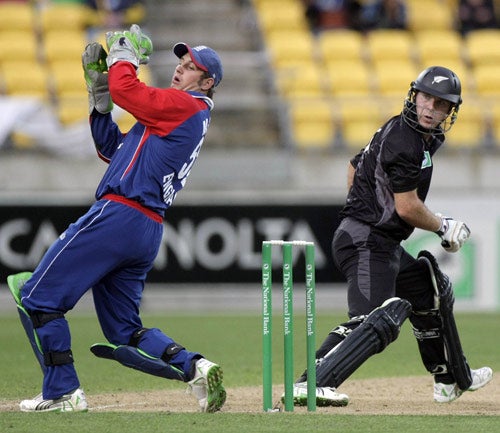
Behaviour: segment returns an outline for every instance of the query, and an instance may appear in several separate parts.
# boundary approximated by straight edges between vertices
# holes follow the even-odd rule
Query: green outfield
[[[225,373],[225,384],[228,390],[228,401],[222,412],[214,414],[191,413],[197,402],[189,400],[185,411],[169,411],[168,407],[148,411],[147,407],[140,410],[121,410],[119,402],[126,393],[142,392],[145,396],[163,391],[174,393],[184,389],[184,383],[166,381],[128,369],[113,362],[95,358],[88,349],[92,343],[104,341],[93,313],[76,313],[68,315],[73,337],[73,351],[81,381],[92,407],[93,396],[109,395],[109,403],[118,403],[108,410],[91,410],[85,414],[25,414],[16,411],[17,401],[37,394],[40,390],[41,376],[16,314],[3,312],[0,318],[0,355],[2,368],[0,376],[0,431],[8,433],[29,432],[45,433],[52,432],[177,432],[303,432],[308,430],[322,432],[415,432],[450,431],[454,433],[474,431],[498,431],[500,420],[498,408],[491,416],[455,413],[399,415],[352,413],[343,413],[342,408],[328,408],[309,415],[305,412],[266,414],[260,411],[260,395],[254,396],[253,405],[242,411],[235,410],[230,398],[239,398],[239,390],[258,389],[262,383],[261,317],[248,315],[215,315],[197,316],[192,313],[165,316],[144,315],[144,326],[160,327],[188,348],[202,352],[208,358],[221,364]],[[474,367],[489,365],[495,372],[500,371],[500,314],[461,313],[456,317],[470,364]],[[422,380],[428,380],[421,363],[409,325],[405,324],[398,340],[385,351],[369,360],[353,375],[352,380],[391,377],[422,376]],[[297,373],[303,369],[305,360],[305,336],[302,318],[295,320],[296,341],[295,348]],[[283,376],[280,325],[276,317],[275,333],[274,382],[278,389]],[[321,313],[318,317],[318,340],[345,317],[339,314],[328,316]],[[486,388],[476,392],[486,399],[490,391]],[[495,378],[489,386],[495,391]],[[497,400],[491,402],[492,407],[500,405]],[[432,401],[432,392],[430,388],[428,398]],[[357,396],[350,394],[351,400],[355,401]],[[491,398],[496,399],[498,395],[494,393]]]

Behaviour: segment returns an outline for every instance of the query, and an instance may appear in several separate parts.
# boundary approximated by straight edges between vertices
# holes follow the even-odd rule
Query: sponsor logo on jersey
[[[421,167],[422,169],[427,168],[432,166],[432,160],[429,151],[424,151],[424,154]]]

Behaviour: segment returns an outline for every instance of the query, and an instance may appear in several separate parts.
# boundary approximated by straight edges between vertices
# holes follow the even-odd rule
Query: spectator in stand
[[[359,1],[353,0],[304,0],[305,11],[305,15],[313,32],[318,33],[324,30],[347,28],[361,30],[360,15],[362,7]]]
[[[498,28],[498,23],[495,11],[495,8],[493,0],[460,0],[458,12],[459,30],[463,35],[473,30],[489,28]]]
[[[121,28],[125,23],[125,14],[126,10],[138,4],[143,3],[141,0],[83,0],[88,6],[97,11],[105,11],[105,20],[104,27],[109,28]]]
[[[407,29],[407,7],[404,0],[379,0],[367,3],[363,6],[361,14],[361,19],[363,30],[372,30],[380,28],[393,29]]]

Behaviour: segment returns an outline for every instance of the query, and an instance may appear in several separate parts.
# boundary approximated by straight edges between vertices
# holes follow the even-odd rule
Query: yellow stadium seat
[[[450,148],[461,149],[467,149],[476,148],[482,145],[485,139],[487,128],[486,116],[480,106],[472,101],[470,101],[461,105],[458,114],[457,120],[450,130],[446,134],[446,140],[445,144]]]
[[[50,98],[49,86],[47,72],[44,66],[39,63],[26,61],[10,61],[8,62],[3,62],[0,69],[2,78],[2,86],[6,95],[23,96],[31,96],[47,100]]]
[[[500,63],[500,29],[485,29],[483,30],[477,30],[469,32],[465,37],[464,42],[466,50],[466,55],[468,60],[472,67],[484,64],[496,64]]]
[[[87,41],[85,32],[78,30],[62,30],[58,31],[54,30],[49,32],[44,35],[44,52],[45,60],[49,63],[56,61],[63,60],[71,62],[76,61],[81,61],[81,55],[87,45]]]
[[[60,122],[65,126],[80,122],[88,122],[89,115],[88,112],[88,98],[86,94],[82,95],[59,95],[56,104],[57,115]]]
[[[420,0],[416,1],[412,1],[408,3],[408,26],[411,31],[416,32],[427,30],[452,30],[454,25],[454,13],[446,3],[435,0]]]
[[[292,30],[308,31],[308,25],[305,16],[305,11],[300,2],[281,1],[283,2],[269,2],[260,4],[256,9],[259,26],[265,37],[275,31]]]
[[[303,65],[299,65],[287,67],[275,68],[276,87],[279,94],[287,98],[320,96],[323,94],[324,88],[322,81],[323,79],[323,73],[316,63],[306,63]]]
[[[377,85],[377,89],[380,95],[387,96],[399,96],[404,97],[407,93],[411,83],[416,79],[420,71],[413,63],[405,61],[388,60],[386,61],[376,63],[374,68]]]
[[[28,61],[35,62],[39,60],[38,57],[39,50],[37,40],[33,31],[16,30],[14,31],[0,31],[0,64],[6,61]]]
[[[155,86],[155,81],[149,65],[140,65],[138,75],[138,79],[139,77],[140,81],[150,86]]]
[[[45,33],[53,31],[72,30],[83,30],[88,26],[91,21],[91,10],[82,3],[52,3],[45,6],[40,9],[40,26],[42,33]]]
[[[414,43],[410,32],[405,30],[381,29],[379,30],[374,30],[367,34],[366,41],[366,46],[368,54],[373,64],[381,61],[397,59],[398,60],[402,60],[413,61],[412,54],[414,51]]]
[[[305,61],[313,61],[313,54],[316,50],[312,35],[308,32],[296,31],[275,31],[266,38],[267,49],[268,47],[271,63],[275,66],[279,66],[290,62]]]
[[[77,99],[82,97],[87,98],[87,91],[81,61],[66,61],[58,60],[47,65],[47,69],[51,88],[55,97],[68,99],[75,98]],[[138,79],[151,86],[153,81],[150,69],[148,65],[140,65]]]
[[[133,24],[139,24],[144,21],[147,13],[146,8],[143,4],[137,3],[127,8],[124,12],[124,23],[129,26]]]
[[[51,81],[51,85],[55,96],[58,98],[65,96],[69,97],[87,96],[87,93],[82,66],[80,61],[63,61],[59,60],[53,62],[48,65],[49,76]]]
[[[333,145],[335,138],[336,127],[334,123],[332,108],[329,102],[318,98],[310,99],[299,99],[289,105],[291,128],[293,139],[298,149],[322,149],[331,147]]]
[[[121,132],[125,133],[129,131],[135,124],[137,121],[131,114],[127,112],[122,110],[119,114],[113,114],[113,119],[118,126]]]
[[[31,2],[12,2],[2,1],[0,4],[0,31],[20,30],[25,31],[32,31],[35,23],[34,12]]]
[[[483,97],[499,99],[500,95],[500,63],[496,64],[489,64],[479,65],[472,69],[476,94]]]
[[[335,97],[364,96],[369,95],[372,90],[372,75],[367,66],[363,61],[359,60],[346,60],[348,61],[331,62],[327,64],[327,69],[326,73],[329,81],[330,94]]]
[[[404,107],[404,102],[407,95],[399,95],[397,96],[385,98],[385,102],[383,104],[381,111],[382,121],[387,120],[394,116],[401,114]]]
[[[372,100],[364,99],[354,99],[345,99],[340,102],[340,123],[342,142],[348,148],[358,150],[367,145],[373,135],[382,124],[386,117],[378,103]]]
[[[461,36],[454,30],[428,30],[417,33],[414,37],[419,59],[421,64],[430,65],[440,65],[444,61],[450,60],[455,62],[463,60],[463,42]]]
[[[327,63],[332,61],[345,60],[358,60],[364,58],[364,39],[360,32],[346,29],[341,29],[337,30],[331,30],[322,32],[318,37],[319,47],[323,61]]]
[[[289,5],[296,6],[294,5],[300,1],[301,0],[253,0],[252,2],[256,8],[259,8],[268,6],[272,4],[275,5],[279,5],[282,7],[286,7]]]

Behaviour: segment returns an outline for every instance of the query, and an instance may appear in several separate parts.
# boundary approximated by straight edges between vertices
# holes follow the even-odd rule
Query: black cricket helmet
[[[454,72],[447,68],[439,66],[431,66],[422,71],[415,80],[411,84],[404,106],[403,113],[403,117],[407,124],[418,131],[434,134],[447,132],[456,121],[459,107],[462,102],[461,93],[461,84],[459,78]],[[447,117],[437,127],[430,130],[426,130],[419,125],[416,109],[415,98],[418,91],[421,91],[431,95],[448,101],[452,104]]]

